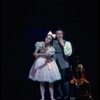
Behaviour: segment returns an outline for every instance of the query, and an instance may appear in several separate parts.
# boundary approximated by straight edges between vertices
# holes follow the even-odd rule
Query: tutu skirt
[[[53,58],[52,58],[48,60],[46,58],[38,57],[40,58],[36,59],[31,68],[29,74],[29,79],[34,80],[32,81],[46,82],[52,83],[56,81],[61,79],[61,76],[58,68],[56,64],[56,63]]]

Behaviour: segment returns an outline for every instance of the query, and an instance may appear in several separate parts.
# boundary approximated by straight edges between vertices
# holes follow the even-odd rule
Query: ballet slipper
[[[40,100],[45,100],[45,98],[41,98]]]
[[[52,97],[51,98],[51,99],[52,100],[57,100]]]

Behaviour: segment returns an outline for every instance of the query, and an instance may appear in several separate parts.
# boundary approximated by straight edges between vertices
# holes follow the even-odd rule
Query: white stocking
[[[51,97],[51,98],[55,98],[52,96],[54,95],[53,84],[51,83],[49,83],[49,89]]]
[[[44,98],[44,94],[45,90],[44,83],[42,81],[40,84],[40,89],[42,98]]]

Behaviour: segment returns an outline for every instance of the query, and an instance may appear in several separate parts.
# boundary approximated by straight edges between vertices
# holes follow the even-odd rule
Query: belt
[[[61,52],[54,52],[57,53],[63,53]]]

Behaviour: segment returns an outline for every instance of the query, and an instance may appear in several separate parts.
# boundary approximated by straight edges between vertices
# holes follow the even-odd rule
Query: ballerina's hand
[[[50,53],[49,50],[46,54],[46,57],[49,57]]]
[[[32,55],[37,58],[38,56],[38,54],[37,53],[33,53]]]

